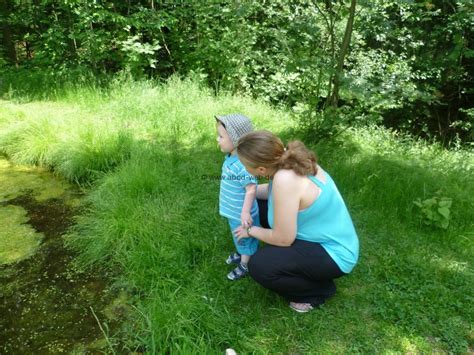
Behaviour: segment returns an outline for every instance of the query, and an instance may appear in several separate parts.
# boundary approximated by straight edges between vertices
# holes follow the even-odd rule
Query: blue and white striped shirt
[[[227,218],[240,221],[242,209],[244,203],[246,190],[245,187],[249,184],[257,184],[257,180],[254,176],[249,174],[236,155],[231,155],[227,154],[222,167],[220,186],[219,209],[219,214]],[[255,199],[250,212],[253,217],[258,215],[258,206]]]

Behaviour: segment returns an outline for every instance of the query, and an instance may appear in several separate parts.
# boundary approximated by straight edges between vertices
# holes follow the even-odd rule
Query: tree
[[[330,103],[333,108],[337,108],[339,98],[340,78],[343,74],[344,61],[349,48],[350,41],[353,28],[354,18],[355,16],[356,0],[351,0],[349,15],[346,26],[344,36],[341,47],[339,53],[336,71],[332,77],[333,87],[331,95],[329,99]]]
[[[15,43],[13,37],[12,29],[9,22],[9,16],[13,7],[11,2],[7,0],[0,0],[0,26],[2,30],[2,36],[4,52],[9,63],[17,66],[17,56],[15,47]]]

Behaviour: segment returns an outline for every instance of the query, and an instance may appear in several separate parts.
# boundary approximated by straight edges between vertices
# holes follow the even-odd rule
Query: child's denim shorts
[[[257,239],[251,237],[247,238],[244,238],[237,242],[237,238],[233,231],[241,225],[241,221],[232,219],[228,219],[229,224],[233,238],[234,243],[236,247],[238,253],[242,255],[251,255],[255,254],[258,249],[259,243]],[[259,218],[257,214],[256,216],[252,216],[253,220],[252,226],[260,226]]]

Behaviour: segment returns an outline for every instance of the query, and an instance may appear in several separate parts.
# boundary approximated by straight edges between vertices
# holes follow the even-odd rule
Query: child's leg
[[[236,229],[240,226],[240,221],[229,220],[229,224],[232,231],[233,237],[234,243],[236,247],[237,251],[240,255],[240,262],[236,268],[230,272],[227,276],[230,280],[237,280],[247,275],[248,271],[248,263],[252,255],[255,254],[258,249],[258,240],[254,238],[245,238],[238,241],[236,237],[233,232]],[[255,218],[254,216],[254,225],[259,225],[258,216]]]
[[[257,239],[253,238],[246,238],[248,239],[244,239],[244,241],[248,241],[247,249],[249,250],[249,253],[245,253],[245,257],[243,254],[242,258],[242,262],[245,262],[245,264],[248,264],[249,260],[250,260],[251,256],[257,252],[259,246],[259,242]],[[261,226],[259,213],[255,215],[251,217],[253,217],[253,226]]]
[[[247,266],[248,263],[252,255],[255,254],[258,249],[259,243],[257,239],[253,238],[248,238],[242,239],[239,243],[234,235],[234,242],[236,243],[236,247],[238,251],[241,255],[241,263]],[[260,219],[258,214],[251,217],[254,219],[253,226],[260,226]]]
[[[242,254],[241,257],[241,263],[243,263],[243,264],[247,265],[251,257],[251,255]]]
[[[259,243],[257,239],[251,237],[249,238],[243,238],[238,240],[237,236],[234,235],[233,231],[240,226],[240,221],[236,222],[232,221],[230,224],[232,231],[233,236],[233,240],[237,251],[241,256],[241,262],[247,264],[250,259],[252,255],[256,253],[258,249]]]
[[[228,279],[232,280],[234,281],[246,276],[248,273],[248,262],[250,261],[251,255],[245,254],[241,254],[241,260],[237,267],[233,270],[227,275]],[[241,251],[240,246],[239,247],[239,251]]]

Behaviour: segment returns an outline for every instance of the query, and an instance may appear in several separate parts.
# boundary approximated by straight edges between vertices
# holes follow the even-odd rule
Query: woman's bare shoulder
[[[291,169],[279,169],[275,174],[273,178],[275,184],[276,183],[280,182],[284,183],[298,180],[299,176]]]
[[[273,180],[273,185],[278,188],[280,186],[284,186],[288,188],[298,189],[299,186],[301,186],[304,180],[304,177],[297,174],[291,169],[279,169],[275,174]]]

